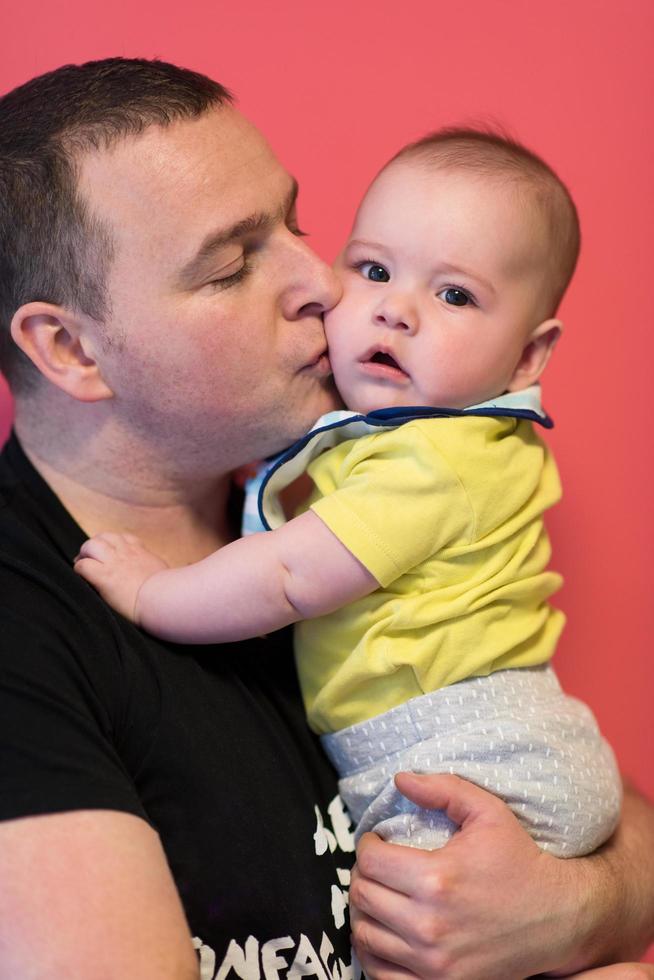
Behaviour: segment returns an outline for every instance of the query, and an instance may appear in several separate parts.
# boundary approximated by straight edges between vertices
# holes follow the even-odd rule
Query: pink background
[[[651,597],[653,542],[651,423],[647,417],[654,345],[651,291],[654,149],[652,133],[654,6],[650,0],[474,0],[373,0],[209,2],[205,0],[118,0],[110,5],[93,6],[82,0],[63,0],[56,4],[22,0],[3,13],[0,67],[0,91],[63,63],[115,55],[161,57],[213,75],[237,93],[242,109],[265,130],[283,161],[301,180],[300,219],[322,256],[332,259],[347,232],[355,205],[375,169],[403,143],[443,124],[496,120],[546,158],[569,184],[580,211],[585,241],[578,273],[561,312],[568,328],[545,379],[545,404],[558,424],[551,437],[564,479],[565,498],[550,520],[555,562],[567,581],[559,601],[570,619],[555,662],[566,687],[591,703],[616,750],[623,770],[654,798],[654,659],[651,654],[654,617]],[[11,406],[3,388],[0,394],[0,441],[7,431]]]

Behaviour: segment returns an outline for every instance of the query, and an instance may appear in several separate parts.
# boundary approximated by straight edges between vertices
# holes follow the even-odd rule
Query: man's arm
[[[0,980],[187,980],[199,980],[199,969],[185,916],[158,837],[144,820],[126,813],[99,810],[74,812],[10,820],[0,825]]]
[[[614,837],[596,853],[585,858],[560,860],[540,850],[501,801],[455,776],[416,776],[404,774],[397,778],[400,790],[423,807],[444,808],[461,829],[441,851],[426,852],[385,843],[371,833],[361,839],[350,893],[354,941],[366,974],[376,980],[436,976],[453,980],[516,980],[547,971],[560,976],[608,963],[638,958],[654,937],[654,809],[632,789],[626,788],[622,821]]]

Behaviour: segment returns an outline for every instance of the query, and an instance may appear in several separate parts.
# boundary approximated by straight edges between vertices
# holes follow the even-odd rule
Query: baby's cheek
[[[324,326],[330,357],[340,357],[347,351],[347,333],[342,315],[337,307],[324,315]]]
[[[334,382],[341,396],[346,403],[351,399],[352,375],[352,366],[355,359],[342,333],[334,333],[331,340],[328,335],[328,349]]]

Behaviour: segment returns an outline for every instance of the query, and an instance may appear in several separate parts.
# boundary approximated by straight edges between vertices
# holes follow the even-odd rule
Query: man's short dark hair
[[[79,65],[67,65],[31,80],[0,98],[0,368],[16,392],[29,387],[39,374],[30,361],[12,341],[9,331],[14,311],[27,302],[42,301],[65,306],[101,322],[109,312],[105,283],[114,248],[110,229],[92,214],[77,189],[78,160],[85,152],[106,148],[124,136],[137,135],[152,125],[166,126],[176,120],[197,117],[212,107],[232,102],[230,94],[223,86],[203,75],[165,62],[140,59],[111,58]]]

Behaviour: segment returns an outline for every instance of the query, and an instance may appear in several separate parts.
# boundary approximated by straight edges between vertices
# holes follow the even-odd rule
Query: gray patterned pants
[[[600,734],[591,709],[563,692],[550,665],[540,667],[500,671],[485,677],[476,677],[414,699],[372,719],[322,738],[323,746],[339,773],[341,795],[357,825],[356,837],[371,829],[388,841],[428,849],[442,847],[457,829],[443,811],[423,810],[403,797],[394,786],[393,775],[403,770],[424,773],[455,773],[492,792],[506,803],[540,847],[559,857],[572,857],[590,853],[608,838],[618,822],[621,800],[621,783],[612,750]]]

